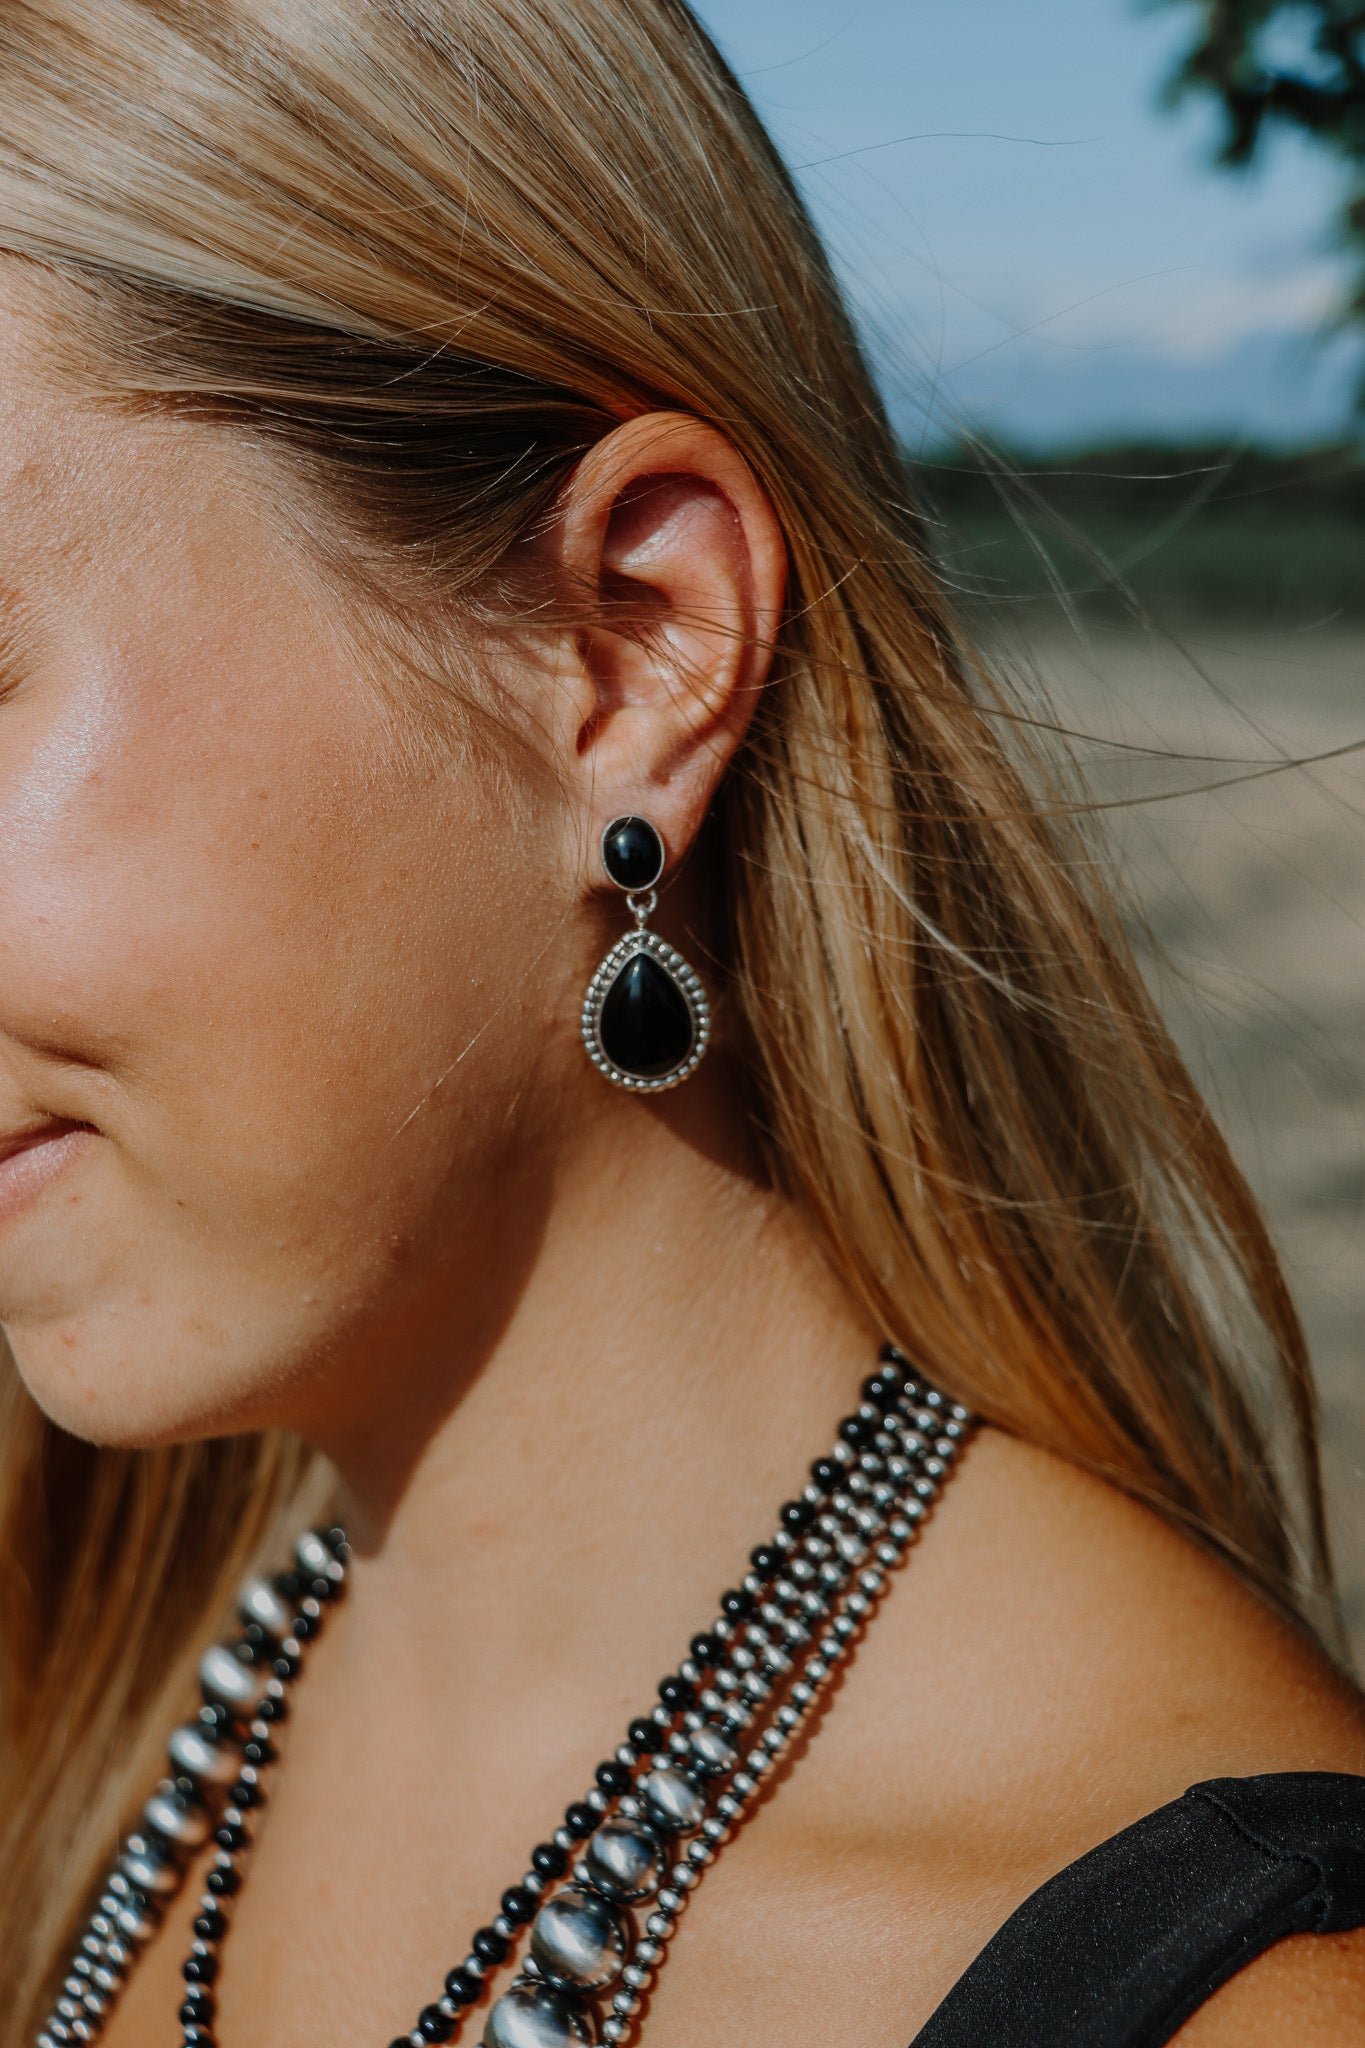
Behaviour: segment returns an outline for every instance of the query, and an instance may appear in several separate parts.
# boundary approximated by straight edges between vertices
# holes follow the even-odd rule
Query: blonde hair
[[[108,383],[136,402],[190,406],[260,440],[300,473],[378,587],[489,605],[508,557],[597,438],[642,411],[676,407],[721,427],[765,484],[787,536],[791,594],[770,684],[715,819],[736,1045],[776,1181],[803,1206],[848,1285],[907,1351],[982,1415],[1099,1473],[1198,1533],[1283,1606],[1329,1583],[1308,1367],[1296,1318],[1255,1204],[1146,996],[1086,849],[1044,800],[1025,720],[971,662],[934,575],[897,448],[823,254],[789,178],[738,84],[681,0],[103,0],[11,0],[0,12],[0,245],[63,279]],[[11,1374],[4,1388],[0,1936],[7,1983],[0,2042],[18,2047],[116,1823],[126,1817],[232,1578],[310,1479],[307,1455],[275,1440],[237,1440],[141,1454],[75,1445],[43,1419]],[[1289,1420],[1286,1480],[1269,1449],[1276,1398]]]

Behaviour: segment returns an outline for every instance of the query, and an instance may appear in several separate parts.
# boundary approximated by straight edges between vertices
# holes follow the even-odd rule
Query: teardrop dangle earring
[[[647,927],[657,903],[656,886],[667,862],[662,838],[650,821],[633,815],[613,819],[602,834],[601,855],[606,876],[624,892],[636,925],[605,956],[586,990],[581,1019],[583,1042],[594,1065],[614,1086],[653,1093],[675,1086],[695,1072],[707,1048],[711,1030],[709,1004],[701,980],[681,954]]]

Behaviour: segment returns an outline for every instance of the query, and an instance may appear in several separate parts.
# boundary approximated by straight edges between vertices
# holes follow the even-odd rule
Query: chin
[[[261,1404],[261,1389],[244,1362],[183,1339],[172,1348],[150,1318],[131,1333],[121,1317],[92,1313],[5,1324],[4,1332],[19,1375],[32,1398],[56,1426],[81,1440],[110,1449],[154,1449],[261,1426],[252,1417]]]

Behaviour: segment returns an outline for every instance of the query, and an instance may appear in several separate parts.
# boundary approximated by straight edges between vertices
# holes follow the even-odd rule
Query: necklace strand
[[[719,1616],[691,1641],[687,1658],[659,1683],[657,1704],[630,1723],[625,1739],[528,1863],[432,2002],[391,2048],[453,2041],[529,1926],[529,1949],[510,1985],[486,2012],[482,2048],[567,2048],[629,2039],[691,1891],[744,1816],[864,1628],[955,1462],[972,1418],[911,1370],[902,1354],[888,1344],[828,1455],[815,1461],[802,1493],[781,1508],[776,1534],[754,1550],[741,1584],[721,1595]],[[220,1952],[293,1685],[331,1606],[344,1592],[349,1554],[343,1530],[302,1535],[292,1573],[248,1579],[238,1601],[244,1630],[232,1645],[213,1645],[199,1665],[204,1709],[169,1740],[172,1775],[161,1782],[107,1877],[35,2048],[98,2042],[133,1965],[184,1883],[189,1862],[212,1838],[215,1848],[183,1972],[186,1993],[179,2013],[184,2048],[213,2048]]]

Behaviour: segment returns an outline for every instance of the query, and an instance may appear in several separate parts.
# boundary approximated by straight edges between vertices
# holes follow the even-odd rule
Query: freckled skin
[[[444,777],[406,765],[392,711],[336,628],[337,594],[289,542],[242,458],[168,420],[131,424],[77,408],[20,371],[13,313],[0,405],[0,554],[32,620],[27,671],[0,708],[0,1128],[36,1114],[87,1119],[101,1132],[62,1183],[62,1199],[0,1237],[0,1306],[26,1374],[52,1411],[75,1427],[136,1442],[231,1422],[249,1399],[252,1422],[288,1414],[291,1382],[320,1351],[345,1351],[419,1238],[437,1229],[456,1246],[490,1225],[486,1192],[510,1146],[532,1151],[517,1122],[486,1114],[479,1080],[488,1060],[529,1080],[545,1050],[544,1018],[507,1003],[506,927],[537,949],[552,943],[557,845],[530,815],[511,830],[486,763]],[[474,1045],[460,1082],[412,1113],[497,1011],[496,1045]],[[465,1186],[484,1189],[477,1217],[451,1180],[453,1123]],[[356,1178],[341,1162],[378,1159],[383,1171]],[[188,1334],[197,1343],[193,1378],[182,1367]],[[62,1229],[58,1211],[82,1211],[75,1233]]]
[[[669,415],[629,422],[583,462],[547,542],[577,579],[633,583],[702,690],[682,690],[657,651],[602,631],[500,652],[498,680],[534,742],[505,753],[434,723],[408,680],[376,675],[266,458],[201,425],[100,411],[54,375],[50,307],[24,269],[0,260],[0,1136],[52,1120],[90,1127],[61,1174],[0,1230],[0,1321],[32,1393],[59,1422],[100,1442],[141,1445],[286,1423],[332,1456],[357,1554],[349,1595],[308,1660],[219,1982],[221,2048],[370,2048],[409,2027],[496,1898],[685,1648],[851,1402],[878,1336],[754,1155],[717,987],[717,1046],[686,1088],[647,1104],[603,1085],[576,1037],[582,987],[625,919],[592,867],[596,836],[615,815],[652,816],[677,868],[741,739],[783,599],[784,541],[757,483],[719,433]],[[1243,1770],[1365,1767],[1356,1694],[1210,1556],[1093,1478],[983,1430],[797,1760],[697,1891],[648,2012],[649,2048],[901,2048],[1006,1914],[1053,1870],[1198,1778]],[[1269,2048],[1264,2015],[1293,2010],[1296,2038],[1350,2048],[1363,1945],[1355,1936],[1268,1959],[1198,2017],[1200,2048]],[[174,2048],[192,1884],[118,2005],[108,2048]],[[656,925],[711,977],[705,875],[686,870],[664,888]]]

